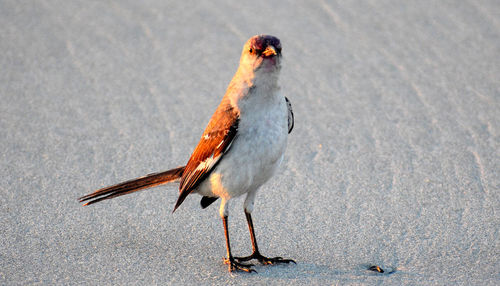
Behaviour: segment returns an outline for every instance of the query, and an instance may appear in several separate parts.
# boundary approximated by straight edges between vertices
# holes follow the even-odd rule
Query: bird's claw
[[[236,259],[234,258],[230,257],[232,258],[224,258],[224,263],[228,265],[228,268],[229,272],[237,271],[241,271],[249,273],[254,272],[256,273],[256,271],[252,268],[253,264],[244,264],[234,260]]]
[[[289,259],[283,259],[282,257],[278,257],[270,258],[263,256],[259,253],[254,252],[252,255],[244,257],[234,257],[234,259],[240,262],[248,261],[254,259],[258,260],[261,264],[266,265],[271,265],[283,263],[292,263],[296,264],[295,260]]]

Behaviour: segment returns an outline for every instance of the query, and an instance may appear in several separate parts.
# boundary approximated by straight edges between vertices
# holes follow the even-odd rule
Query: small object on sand
[[[380,273],[384,273],[384,270],[378,266],[377,265],[373,265],[369,267],[368,270],[369,270]]]

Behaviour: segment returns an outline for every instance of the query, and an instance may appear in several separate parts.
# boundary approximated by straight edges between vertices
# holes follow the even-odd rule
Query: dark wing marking
[[[294,126],[294,116],[291,104],[288,98],[286,96],[285,99],[287,104],[288,114],[288,133],[292,133],[291,132]]]
[[[202,208],[204,209],[210,205],[218,199],[218,197],[213,197],[203,196],[200,202]]]
[[[238,113],[226,103],[224,107],[220,108],[216,111],[188,162],[182,176],[180,186],[180,194],[174,208],[174,212],[180,206],[189,193],[199,185],[211,172],[223,156],[230,148],[231,144],[236,136],[238,127],[239,119]]]

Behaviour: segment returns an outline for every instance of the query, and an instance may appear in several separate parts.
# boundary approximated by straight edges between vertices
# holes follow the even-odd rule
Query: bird
[[[90,194],[80,197],[79,201],[87,205],[167,183],[180,181],[179,188],[179,195],[172,212],[178,209],[188,195],[196,193],[202,196],[200,203],[203,210],[220,198],[219,213],[223,223],[227,253],[224,263],[228,265],[228,271],[256,272],[250,260],[255,260],[264,265],[297,263],[293,260],[280,257],[266,257],[261,254],[257,242],[252,217],[256,195],[261,186],[275,174],[284,157],[288,136],[294,126],[294,117],[292,107],[288,98],[282,95],[278,81],[281,68],[282,48],[280,40],[276,37],[269,35],[257,35],[252,37],[244,44],[238,68],[229,84],[225,94],[211,118],[196,147],[185,165],[163,172],[155,173],[97,190]],[[245,257],[237,257],[232,255],[228,225],[228,205],[231,199],[246,195],[243,205],[252,244],[252,254]]]

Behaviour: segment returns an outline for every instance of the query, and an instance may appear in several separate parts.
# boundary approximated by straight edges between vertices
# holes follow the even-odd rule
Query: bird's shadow
[[[367,264],[353,265],[353,267],[349,269],[341,269],[337,268],[333,265],[325,265],[314,263],[305,263],[297,262],[297,264],[269,266],[256,266],[255,269],[258,273],[259,276],[271,278],[288,279],[311,279],[329,281],[335,280],[349,282],[361,282],[371,278],[378,279],[384,279],[393,274],[396,273],[396,268],[390,268],[383,273],[376,272],[369,270],[371,264]]]

